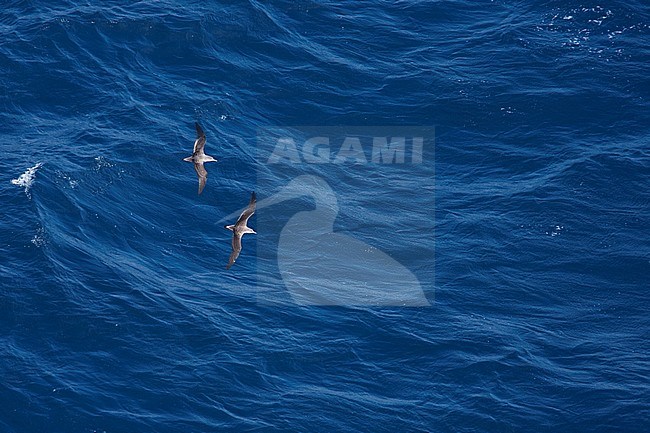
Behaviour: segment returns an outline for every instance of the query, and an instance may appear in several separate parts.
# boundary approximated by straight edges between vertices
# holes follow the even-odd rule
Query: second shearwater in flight
[[[194,163],[194,167],[197,174],[199,183],[198,194],[201,194],[205,186],[207,179],[207,172],[204,167],[204,163],[209,162],[217,162],[217,160],[211,156],[205,154],[204,150],[206,139],[204,132],[198,122],[195,125],[197,137],[194,143],[193,154],[189,157],[182,159],[185,161]]]
[[[242,239],[243,235],[248,233],[257,234],[254,230],[248,227],[247,223],[250,217],[254,214],[256,205],[256,197],[255,192],[252,192],[251,198],[248,207],[243,211],[234,225],[226,225],[225,228],[233,232],[232,247],[232,252],[229,259],[229,263],[227,264],[226,269],[230,269],[230,268],[238,257],[242,248]]]

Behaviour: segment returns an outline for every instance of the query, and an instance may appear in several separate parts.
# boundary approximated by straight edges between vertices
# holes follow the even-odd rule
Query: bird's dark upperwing
[[[205,137],[205,134],[201,127],[198,123],[199,122],[195,122],[195,126],[197,134],[197,138]]]
[[[252,192],[251,198],[248,206],[242,213],[236,223],[236,225],[242,224],[246,225],[249,218],[254,214],[256,206],[256,196],[255,192]]]
[[[206,140],[205,134],[200,125],[196,121],[195,126],[197,134],[197,138],[194,145],[194,154],[198,151],[202,151],[203,150],[205,146]]]
[[[232,251],[230,256],[228,266],[227,264],[226,269],[230,269],[230,268],[235,262],[241,252],[242,246],[241,240],[242,236],[241,234],[234,233],[232,241]]]
[[[204,163],[195,163],[194,166],[199,181],[198,194],[201,194],[206,184],[207,178],[207,172],[204,167]]]

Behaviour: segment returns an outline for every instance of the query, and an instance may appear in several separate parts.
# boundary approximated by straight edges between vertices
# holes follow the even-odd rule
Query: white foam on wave
[[[30,197],[29,191],[32,185],[35,180],[37,170],[44,164],[40,162],[34,166],[28,169],[16,179],[12,179],[11,182],[12,184],[17,185],[24,188],[26,194]]]
[[[36,233],[32,239],[31,242],[37,247],[41,247],[46,244],[47,240],[46,241],[45,231],[43,227],[39,227]]]

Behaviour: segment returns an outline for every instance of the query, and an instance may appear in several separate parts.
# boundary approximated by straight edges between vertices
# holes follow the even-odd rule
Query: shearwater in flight
[[[243,235],[248,233],[257,234],[254,230],[248,227],[247,223],[250,217],[254,214],[256,205],[256,197],[255,192],[252,192],[250,201],[248,207],[243,211],[234,225],[224,225],[225,228],[233,232],[232,245],[232,251],[226,269],[230,269],[240,254],[242,247],[242,239]]]
[[[190,156],[183,159],[185,161],[193,163],[197,174],[199,183],[198,194],[201,194],[205,186],[207,179],[207,172],[204,167],[204,163],[209,162],[217,162],[217,160],[211,156],[205,154],[204,150],[206,139],[204,132],[197,121],[195,125],[197,137],[194,143],[193,154]]]

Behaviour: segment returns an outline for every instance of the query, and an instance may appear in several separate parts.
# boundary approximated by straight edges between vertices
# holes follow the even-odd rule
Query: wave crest
[[[28,197],[30,197],[29,191],[34,181],[35,181],[36,173],[43,163],[39,162],[34,166],[28,169],[16,179],[12,179],[11,182],[12,184],[17,185],[24,188],[24,190]]]

